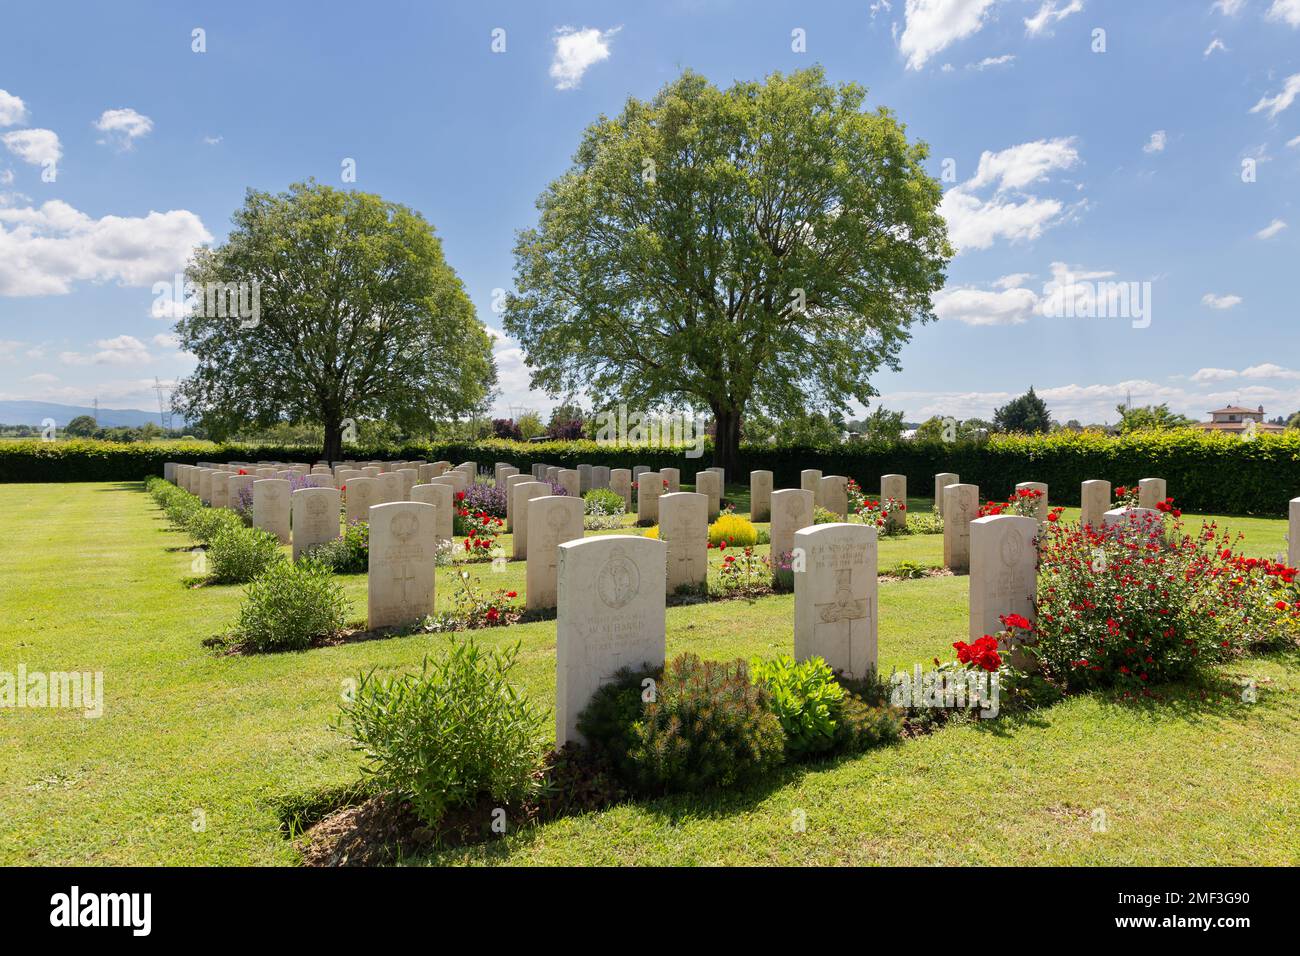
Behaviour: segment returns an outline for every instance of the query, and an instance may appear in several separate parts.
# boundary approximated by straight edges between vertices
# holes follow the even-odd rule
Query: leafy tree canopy
[[[855,84],[830,85],[818,68],[719,89],[688,71],[647,102],[630,98],[619,116],[599,119],[586,130],[571,169],[542,193],[538,227],[521,232],[516,247],[516,292],[507,298],[504,328],[523,343],[534,386],[555,395],[585,392],[604,408],[623,401],[635,409],[664,406],[709,408],[716,423],[715,463],[734,466],[743,414],[758,410],[777,420],[867,401],[875,394],[870,379],[879,367],[895,368],[912,324],[933,319],[931,295],[942,286],[951,249],[938,208],[942,189],[921,167],[928,148],[908,141],[903,127],[887,109],[864,112],[865,89]]]

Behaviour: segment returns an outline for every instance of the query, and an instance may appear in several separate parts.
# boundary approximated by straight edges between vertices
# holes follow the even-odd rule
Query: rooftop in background
[[[1210,411],[1212,421],[1197,423],[1195,427],[1205,430],[1223,431],[1233,433],[1241,433],[1250,429],[1256,432],[1281,433],[1286,429],[1282,426],[1264,422],[1265,409],[1261,404],[1256,410],[1238,406],[1230,406]]]

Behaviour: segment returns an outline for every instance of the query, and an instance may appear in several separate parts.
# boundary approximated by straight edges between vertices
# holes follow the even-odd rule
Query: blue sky
[[[194,242],[221,241],[247,186],[275,191],[309,176],[339,186],[343,160],[356,160],[356,187],[417,208],[435,225],[484,322],[499,331],[492,290],[511,286],[514,232],[535,222],[534,198],[567,167],[585,125],[634,96],[646,99],[688,66],[721,85],[820,63],[833,81],[857,81],[931,147],[930,171],[945,182],[944,210],[959,251],[937,305],[941,320],[919,329],[902,355],[903,371],[878,377],[883,404],[918,419],[934,413],[981,417],[1033,383],[1059,419],[1113,420],[1117,401],[1160,402],[1197,417],[1221,403],[1263,404],[1270,416],[1300,410],[1300,329],[1295,278],[1300,260],[1300,0],[914,0],[802,3],[683,0],[658,4],[521,2],[406,3],[10,4],[0,15],[0,398],[154,408],[153,379],[172,380],[192,367],[169,340],[169,322],[153,316],[153,283],[173,277]],[[503,338],[496,345],[502,392],[497,409],[550,408],[550,398],[530,391],[517,344]],[[1101,282],[1135,283],[1143,316],[1080,317],[1063,314],[1066,298],[1085,304]],[[192,51],[194,29],[203,29],[207,52]],[[495,29],[505,30],[505,52],[492,52]]]

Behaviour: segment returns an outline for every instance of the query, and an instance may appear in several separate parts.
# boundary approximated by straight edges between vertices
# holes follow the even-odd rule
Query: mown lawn
[[[199,644],[234,621],[240,587],[185,588],[191,561],[186,537],[172,531],[137,484],[0,485],[0,505],[8,518],[0,549],[0,671],[103,671],[106,713],[96,720],[63,710],[0,710],[0,864],[293,864],[298,855],[282,833],[282,805],[348,785],[357,778],[358,758],[330,727],[345,680],[366,669],[411,669],[445,638],[407,637],[266,657],[221,657]],[[1125,704],[1090,696],[990,726],[951,725],[927,737],[831,764],[789,771],[764,787],[732,794],[642,802],[548,824],[478,848],[434,855],[432,863],[806,863],[1203,864],[1300,863],[1300,708],[1300,660],[1292,655],[1252,660],[1225,669],[1225,681],[1256,680],[1258,703],[1244,704],[1235,688],[1202,699],[1199,691],[1176,691],[1163,704]],[[951,641],[965,637],[966,579],[937,577],[881,584],[881,665],[886,670],[949,655]],[[719,657],[775,653],[792,649],[793,598],[777,596],[668,609],[668,649]],[[537,700],[550,701],[554,685],[554,621],[542,621],[479,634],[490,645],[521,642],[519,681]],[[904,560],[939,563],[941,538],[916,535],[881,541],[881,570]],[[1284,521],[1223,519],[1245,532],[1250,553],[1274,555],[1283,547]],[[483,563],[471,567],[485,585],[523,591],[523,565],[512,562],[499,574]],[[365,576],[343,578],[357,618],[365,614]],[[439,604],[450,602],[453,570],[439,571]],[[794,833],[796,810],[806,816],[806,831]]]

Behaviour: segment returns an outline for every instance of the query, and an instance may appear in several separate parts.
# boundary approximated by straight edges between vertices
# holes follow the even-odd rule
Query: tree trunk
[[[723,467],[728,478],[732,480],[739,463],[739,448],[741,417],[739,411],[731,408],[714,408],[715,428],[713,460],[714,466]]]
[[[327,416],[324,425],[324,440],[322,458],[326,461],[332,463],[342,460],[342,424],[338,416]]]

